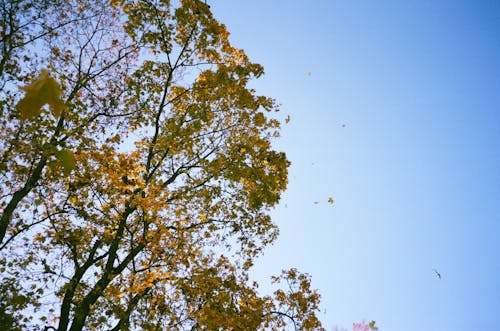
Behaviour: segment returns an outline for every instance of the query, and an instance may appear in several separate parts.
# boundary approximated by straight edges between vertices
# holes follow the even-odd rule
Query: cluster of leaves
[[[258,95],[246,85],[263,74],[263,67],[250,61],[242,50],[231,46],[226,28],[214,18],[207,3],[197,0],[68,0],[46,1],[12,0],[0,2],[0,238],[0,325],[7,329],[40,328],[63,330],[103,329],[118,330],[247,330],[269,329],[322,330],[317,318],[319,295],[311,289],[309,277],[292,269],[273,279],[279,288],[272,297],[258,294],[257,284],[249,282],[248,272],[255,258],[277,237],[277,229],[269,216],[269,209],[276,204],[286,186],[288,162],[284,154],[272,149],[272,138],[279,136],[279,124],[271,114],[278,109],[273,99]]]

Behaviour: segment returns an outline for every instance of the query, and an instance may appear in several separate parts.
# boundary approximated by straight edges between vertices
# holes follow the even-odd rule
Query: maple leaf
[[[71,150],[65,149],[64,149],[57,152],[56,155],[62,166],[65,174],[68,174],[75,168],[76,164],[74,154]]]
[[[50,77],[48,70],[43,69],[37,79],[35,80],[29,85],[19,88],[25,92],[25,96],[21,99],[17,105],[17,109],[20,111],[21,119],[32,119],[36,117],[41,113],[41,109],[43,105],[48,104],[54,117],[58,118],[61,112],[66,108],[60,97],[62,94],[59,85],[54,78]]]

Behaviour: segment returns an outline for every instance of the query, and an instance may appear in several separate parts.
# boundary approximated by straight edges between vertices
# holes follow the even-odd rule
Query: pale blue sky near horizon
[[[435,331],[496,330],[500,325],[500,1],[420,0],[369,0],[265,1],[209,0],[216,17],[228,26],[233,44],[245,50],[252,60],[264,66],[267,75],[251,84],[262,94],[276,98],[282,105],[281,118],[291,115],[291,122],[285,125],[276,147],[285,151],[292,162],[288,189],[272,215],[282,231],[279,239],[257,263],[253,274],[265,292],[268,276],[288,267],[295,267],[312,275],[313,285],[322,294],[321,318],[328,331],[336,325],[350,329],[352,322],[376,320],[381,331]],[[440,281],[434,272],[434,267],[443,275]],[[326,201],[331,196],[336,200],[333,206]]]

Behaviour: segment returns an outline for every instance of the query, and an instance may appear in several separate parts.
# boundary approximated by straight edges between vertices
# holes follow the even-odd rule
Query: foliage
[[[250,61],[242,50],[231,46],[226,28],[214,18],[207,3],[197,0],[120,0],[104,1],[60,0],[52,1],[2,0],[0,16],[0,205],[0,322],[4,329],[41,328],[63,330],[101,329],[122,330],[235,330],[282,329],[322,330],[317,317],[319,295],[310,288],[310,278],[292,269],[273,279],[278,287],[273,297],[259,295],[257,285],[247,278],[254,259],[276,238],[278,231],[268,214],[286,187],[288,162],[284,154],[271,148],[273,138],[279,136],[279,123],[271,114],[278,110],[275,101],[248,88],[248,82],[263,75],[263,67]]]

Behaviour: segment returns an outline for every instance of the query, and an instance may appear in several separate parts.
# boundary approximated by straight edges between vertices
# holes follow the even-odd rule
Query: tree
[[[103,329],[116,330],[203,330],[282,329],[322,330],[317,317],[319,295],[310,288],[310,277],[292,269],[273,279],[278,287],[273,296],[259,295],[256,283],[250,281],[247,274],[255,258],[276,238],[278,231],[268,214],[286,187],[288,162],[284,153],[273,150],[272,140],[279,135],[279,123],[272,114],[279,109],[273,100],[248,88],[248,82],[263,75],[263,67],[250,61],[242,50],[231,46],[227,29],[214,18],[207,4],[198,0],[96,1],[68,0],[46,1],[2,0],[0,30],[0,156],[1,179],[0,252],[0,288],[2,295],[0,322],[4,328],[19,329],[30,327],[61,330]]]

